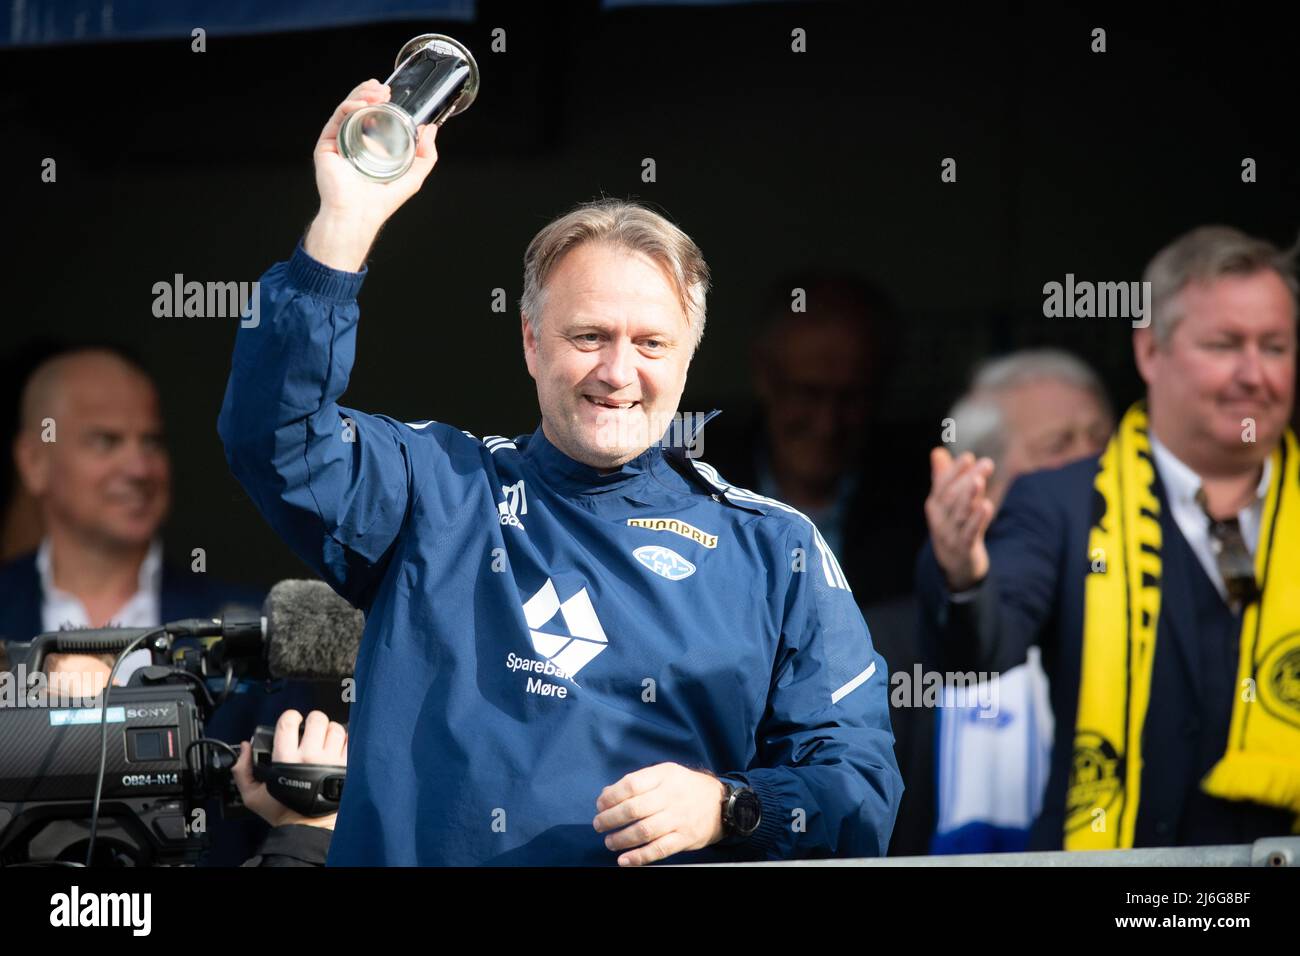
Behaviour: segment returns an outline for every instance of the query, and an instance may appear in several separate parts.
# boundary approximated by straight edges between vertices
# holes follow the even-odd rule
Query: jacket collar
[[[639,455],[615,469],[603,471],[573,459],[560,450],[547,439],[540,423],[528,440],[523,453],[546,478],[560,490],[582,494],[601,494],[615,490],[628,491],[648,477],[671,467],[664,460],[666,455],[684,457],[705,424],[721,412],[714,410],[706,414],[686,413],[677,417],[660,438]]]

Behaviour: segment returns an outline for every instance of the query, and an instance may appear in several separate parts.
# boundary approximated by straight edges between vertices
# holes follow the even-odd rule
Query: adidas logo
[[[505,499],[498,503],[499,520],[501,525],[514,526],[524,531],[524,527],[517,515],[528,513],[524,481],[522,479],[512,485],[502,485],[502,492]]]
[[[570,677],[574,676],[595,657],[608,647],[608,642],[585,587],[563,602],[559,600],[553,581],[548,579],[543,587],[522,605],[534,649],[540,655],[548,659]],[[563,634],[540,630],[552,622],[558,613],[562,620]]]

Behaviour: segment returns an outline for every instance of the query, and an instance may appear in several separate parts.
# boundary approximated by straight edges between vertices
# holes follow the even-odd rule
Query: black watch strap
[[[725,842],[732,843],[747,840],[757,829],[761,820],[761,804],[757,795],[752,789],[742,783],[719,777],[726,790],[721,805],[721,811]]]

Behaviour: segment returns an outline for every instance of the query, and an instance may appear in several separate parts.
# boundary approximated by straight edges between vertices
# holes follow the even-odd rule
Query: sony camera
[[[46,633],[29,642],[7,644],[8,664],[0,672],[0,865],[89,862],[99,865],[193,865],[207,847],[207,808],[216,803],[223,818],[248,817],[230,772],[239,752],[227,743],[206,738],[203,729],[217,707],[244,681],[270,680],[263,619],[246,623],[196,619],[152,629],[111,629]],[[345,773],[343,768],[285,766],[271,762],[272,727],[259,727],[253,741],[255,777],[266,781],[274,796],[307,816],[336,811]],[[147,649],[152,662],[132,672],[126,685],[110,687],[103,695],[53,680],[42,669],[49,653],[117,654],[121,659],[133,646]]]

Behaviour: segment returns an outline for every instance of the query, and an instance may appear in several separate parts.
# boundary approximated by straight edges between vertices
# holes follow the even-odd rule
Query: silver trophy
[[[350,114],[341,126],[338,138],[339,152],[362,174],[376,181],[386,182],[401,178],[413,164],[417,145],[417,126],[431,122],[440,125],[449,117],[466,110],[476,97],[479,83],[479,71],[473,56],[463,44],[445,35],[426,33],[407,42],[397,56],[395,70],[385,82],[392,89],[389,102],[364,107]]]

